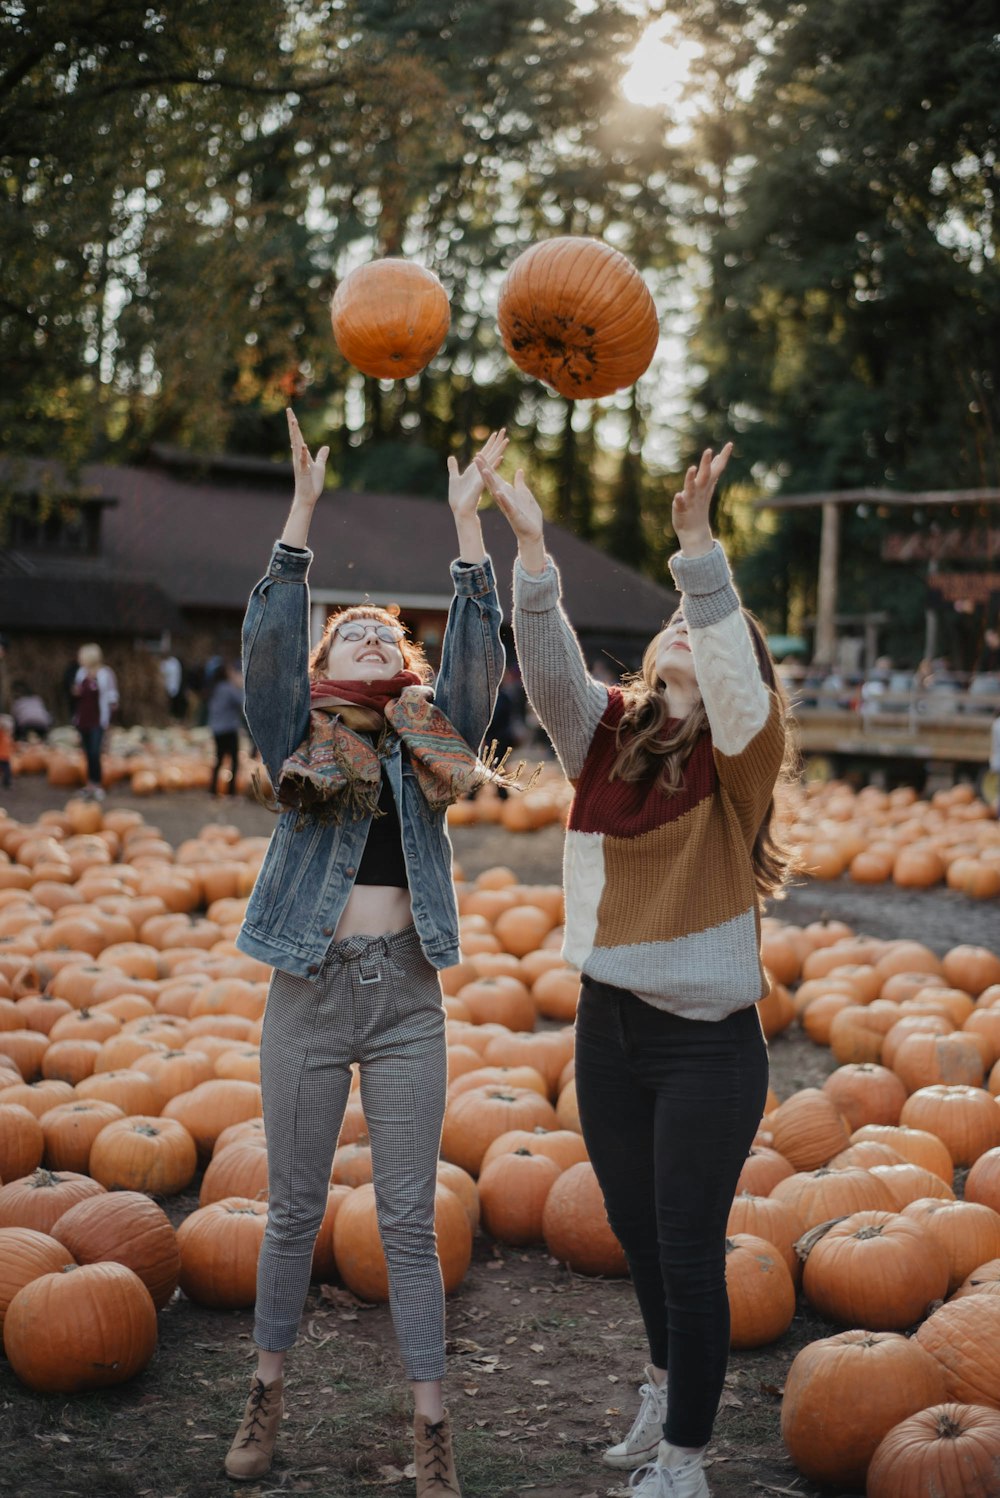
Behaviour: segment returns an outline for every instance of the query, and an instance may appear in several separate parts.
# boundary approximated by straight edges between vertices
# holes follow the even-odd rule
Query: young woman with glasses
[[[448,495],[457,530],[459,559],[450,565],[454,590],[433,694],[423,653],[390,611],[363,604],[336,613],[310,655],[307,541],[313,512],[323,487],[327,447],[313,459],[289,410],[295,491],[288,522],[250,599],[243,634],[246,716],[282,809],[237,939],[240,949],[274,966],[259,1049],[269,1178],[268,1219],[259,1265],[255,1320],[256,1370],[244,1417],[225,1462],[230,1477],[256,1479],[269,1470],[282,1413],[284,1356],[295,1339],[310,1276],[314,1240],[327,1205],[331,1166],[356,1063],[371,1147],[379,1226],[388,1265],[392,1319],[413,1397],[418,1498],[451,1498],[459,1493],[448,1417],[443,1403],[444,1299],[434,1231],[434,1197],[446,1082],[445,1024],[438,971],[459,961],[459,929],[445,812],[483,773],[476,752],[492,714],[504,663],[496,587],[478,516],[483,481],[473,463],[464,472],[450,459]],[[501,460],[508,441],[502,431],[491,436],[481,453],[492,466]]]
[[[525,689],[575,788],[565,845],[566,955],[583,973],[576,1029],[576,1082],[582,1128],[612,1226],[625,1249],[651,1352],[638,1415],[625,1438],[603,1454],[609,1466],[634,1470],[630,1486],[642,1498],[708,1498],[703,1461],[722,1389],[729,1349],[729,1311],[725,1280],[725,1229],[737,1179],[763,1112],[768,1078],[767,1054],[755,1005],[769,988],[760,960],[759,903],[781,885],[788,861],[772,832],[773,795],[786,760],[786,703],[760,628],[740,605],[724,554],[708,526],[711,497],[732,449],[728,444],[717,457],[707,450],[673,500],[672,519],[680,549],[670,563],[682,606],[648,645],[638,677],[615,687],[590,675],[561,604],[559,574],[545,551],[542,514],[519,471],[511,486],[496,474],[485,455],[476,462],[516,535],[514,630]]]

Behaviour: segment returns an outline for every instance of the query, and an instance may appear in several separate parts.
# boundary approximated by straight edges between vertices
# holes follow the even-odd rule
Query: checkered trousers
[[[422,953],[414,926],[380,938],[359,936],[332,943],[317,978],[309,980],[275,970],[269,991],[261,1040],[261,1076],[269,1176],[268,1219],[258,1270],[254,1340],[264,1350],[283,1350],[294,1343],[309,1282],[314,1239],[326,1208],[331,1165],[349,1096],[352,1061],[360,1064],[362,1100],[369,1131],[379,1227],[388,1267],[392,1317],[408,1380],[438,1380],[444,1373],[444,1297],[434,1229],[434,1194],[446,1089],[446,1040],[439,978]]]

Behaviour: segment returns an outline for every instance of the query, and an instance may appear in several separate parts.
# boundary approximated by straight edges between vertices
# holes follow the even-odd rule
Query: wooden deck
[[[1000,700],[968,699],[962,693],[943,710],[928,700],[914,696],[911,702],[889,710],[858,710],[829,706],[795,707],[800,747],[804,755],[826,755],[881,759],[908,759],[985,766],[989,765],[992,717],[1000,710]]]

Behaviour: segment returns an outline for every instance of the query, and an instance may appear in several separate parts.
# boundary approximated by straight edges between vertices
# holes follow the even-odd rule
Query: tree
[[[711,275],[696,352],[703,368],[694,432],[725,422],[737,436],[736,477],[752,475],[794,492],[875,484],[903,488],[992,485],[1000,479],[1000,406],[994,352],[1000,332],[1000,288],[995,251],[998,58],[994,7],[978,1],[960,8],[913,0],[888,8],[857,0],[789,7],[767,0],[738,6],[724,1],[693,5],[693,23],[716,40],[734,68],[747,63],[748,38],[758,76],[749,96],[733,95],[721,130],[718,113],[697,147],[707,212],[698,219]],[[844,535],[845,596],[870,594],[879,569],[879,525],[852,515]],[[785,547],[780,529],[762,548],[759,569],[785,575],[802,608],[810,607],[814,548]]]

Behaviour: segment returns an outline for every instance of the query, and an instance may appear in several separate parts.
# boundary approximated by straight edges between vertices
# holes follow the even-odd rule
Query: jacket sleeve
[[[457,560],[450,565],[454,589],[442,649],[440,666],[434,688],[434,701],[470,746],[478,749],[491,719],[505,665],[505,653],[500,637],[501,614],[491,559],[487,556],[482,563],[471,564]]]
[[[309,723],[309,597],[307,577],[313,554],[310,550],[288,547],[279,541],[274,544],[267,573],[253,588],[244,620],[242,641],[246,717],[250,732],[275,786],[283,763],[305,738]]]
[[[542,574],[528,573],[517,560],[514,572],[514,633],[524,686],[531,705],[550,738],[567,777],[574,781],[580,774],[595,731],[608,705],[608,688],[588,674],[577,637],[562,607],[560,577],[550,558]]]

